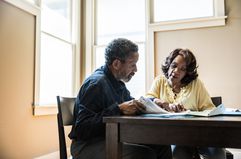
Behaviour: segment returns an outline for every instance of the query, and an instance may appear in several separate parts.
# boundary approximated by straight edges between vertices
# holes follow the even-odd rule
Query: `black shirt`
[[[125,85],[122,81],[117,81],[107,66],[103,66],[98,69],[90,76],[86,79],[81,87],[75,102],[74,113],[74,123],[70,132],[69,137],[78,141],[86,141],[94,138],[105,137],[105,125],[102,120],[104,116],[108,116],[119,115],[121,114],[118,104],[122,103],[129,100],[134,99],[130,96],[130,92],[127,89]]]

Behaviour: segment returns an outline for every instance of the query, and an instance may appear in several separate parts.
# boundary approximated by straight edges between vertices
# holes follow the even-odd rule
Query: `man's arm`
[[[77,139],[85,140],[89,139],[93,137],[104,137],[104,134],[105,126],[102,121],[104,115],[105,116],[117,114],[120,114],[120,111],[117,105],[118,104],[113,104],[113,105],[104,110],[100,112],[96,113],[88,109],[84,106],[83,105],[79,105],[80,109],[79,109],[77,117],[75,123],[75,132]]]

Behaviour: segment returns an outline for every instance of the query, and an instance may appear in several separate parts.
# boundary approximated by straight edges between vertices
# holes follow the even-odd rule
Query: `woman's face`
[[[168,73],[168,80],[173,84],[180,84],[181,82],[181,81],[186,74],[186,62],[183,56],[182,55],[178,55],[172,62],[169,68]]]

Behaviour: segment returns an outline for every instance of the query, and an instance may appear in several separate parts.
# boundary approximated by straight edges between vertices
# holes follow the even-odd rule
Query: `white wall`
[[[156,75],[161,73],[160,67],[162,62],[169,52],[174,49],[180,47],[188,48],[192,50],[196,56],[199,67],[198,70],[200,79],[204,82],[211,96],[222,96],[224,104],[228,107],[234,107],[241,108],[241,100],[240,96],[241,86],[241,21],[241,0],[226,0],[226,15],[228,16],[227,21],[225,26],[219,27],[214,27],[182,30],[159,32],[155,34],[155,55],[156,53],[155,69]]]

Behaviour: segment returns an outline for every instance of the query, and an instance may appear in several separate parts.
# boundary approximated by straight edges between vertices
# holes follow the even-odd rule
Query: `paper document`
[[[173,113],[175,112],[169,112],[159,106],[152,101],[151,99],[143,97],[142,95],[139,100],[146,108],[145,112],[142,113],[149,114],[159,114],[171,116],[184,115],[188,114],[190,112],[189,110],[181,112]]]
[[[221,115],[232,115],[241,116],[241,111],[239,110],[235,110],[235,111],[231,108],[224,108],[226,107],[222,104],[212,109],[201,111],[193,111],[189,110],[182,112],[172,113],[174,112],[169,112],[159,106],[152,101],[151,99],[141,96],[139,100],[146,108],[145,112],[142,113],[149,114],[150,114],[150,116],[158,116],[159,113],[159,116],[176,116],[183,115],[200,116],[207,117]],[[151,115],[152,114],[157,114],[155,115]]]
[[[198,116],[207,116],[205,117],[214,116],[220,115],[229,116],[241,116],[241,111],[239,109],[229,108],[224,108],[226,107],[222,104],[220,104],[220,105],[214,108],[209,110],[199,111],[191,111],[187,114],[189,115]]]
[[[225,110],[223,114],[223,115],[232,116],[241,116],[241,110],[236,108],[225,108]]]
[[[225,110],[225,108],[223,104],[220,104],[220,105],[212,109],[201,111],[191,111],[187,114],[189,115],[200,116],[206,116],[206,117],[210,116],[214,116],[224,114]]]
[[[164,114],[171,113],[167,111],[160,107],[151,100],[151,99],[143,97],[142,95],[139,100],[146,108],[145,112],[143,113],[155,113]]]

